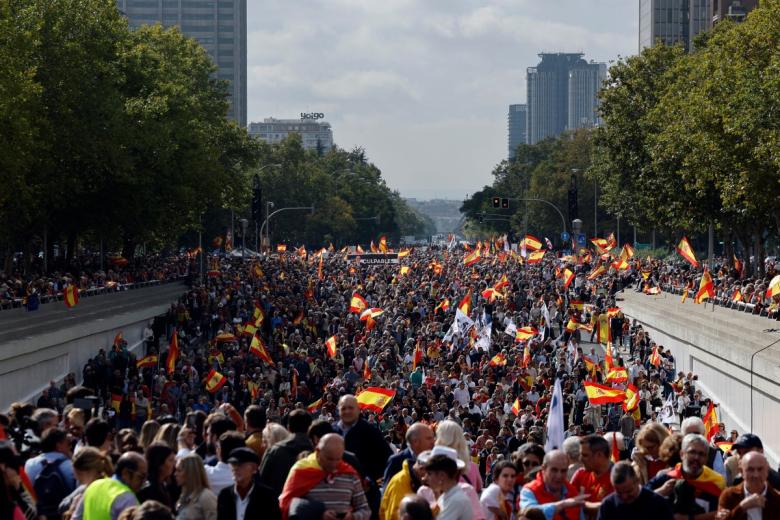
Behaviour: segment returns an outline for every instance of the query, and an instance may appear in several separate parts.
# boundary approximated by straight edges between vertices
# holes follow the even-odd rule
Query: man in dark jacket
[[[780,494],[768,481],[769,465],[764,455],[760,452],[750,451],[740,458],[740,468],[744,479],[742,483],[726,488],[719,498],[718,510],[719,518],[739,520],[749,520],[754,518],[769,519],[780,518]]]
[[[612,467],[610,479],[615,491],[602,500],[598,512],[598,520],[620,520],[628,518],[635,520],[673,520],[671,504],[661,496],[641,486],[630,462],[621,460]]]
[[[386,486],[394,475],[401,471],[404,459],[408,461],[412,466],[418,454],[433,448],[435,440],[433,432],[428,425],[421,423],[414,423],[407,431],[405,437],[407,445],[405,449],[390,457],[384,473],[383,485]]]
[[[225,488],[218,494],[218,520],[241,520],[259,518],[274,520],[281,520],[281,513],[277,497],[271,489],[260,483],[256,477],[259,461],[257,454],[251,448],[237,448],[232,451],[228,460],[234,477],[234,485]]]
[[[300,452],[313,450],[307,434],[312,421],[311,417],[305,410],[295,409],[288,416],[288,429],[292,435],[287,439],[276,444],[264,454],[259,474],[260,480],[271,488],[277,495],[281,494],[285,481],[290,470],[297,460]]]

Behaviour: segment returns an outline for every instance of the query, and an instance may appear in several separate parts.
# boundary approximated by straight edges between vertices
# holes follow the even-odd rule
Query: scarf
[[[725,486],[723,477],[708,467],[704,467],[702,472],[697,478],[689,478],[684,475],[681,467],[681,463],[678,463],[673,470],[669,471],[667,474],[671,479],[680,480],[684,480],[691,485],[697,490],[715,497],[719,497]]]

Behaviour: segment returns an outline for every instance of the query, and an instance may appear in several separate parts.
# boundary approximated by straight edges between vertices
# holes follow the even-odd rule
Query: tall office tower
[[[586,62],[580,53],[542,53],[540,63],[535,67],[527,68],[527,144],[534,144],[548,137],[556,137],[568,128],[573,129],[597,124],[595,111],[596,103],[596,94],[606,73],[606,65]],[[570,108],[573,113],[570,117]]]
[[[682,43],[688,51],[690,43],[690,0],[639,0],[639,50],[654,45],[658,39],[665,45],[673,45],[677,43]]]
[[[527,139],[527,104],[513,104],[509,105],[508,118],[508,159],[514,159],[516,155],[517,146],[521,144],[525,144]]]
[[[703,32],[708,31],[713,25],[712,21],[713,5],[713,0],[689,0],[689,33],[690,43],[689,48],[693,49],[694,45],[693,42],[696,36]]]
[[[575,64],[569,71],[567,121],[567,129],[572,130],[580,128],[590,128],[598,125],[602,122],[597,111],[599,103],[598,94],[607,76],[607,67],[605,63],[586,62],[582,61]]]
[[[159,23],[166,27],[174,25],[178,26],[184,34],[197,40],[207,51],[218,68],[217,77],[229,81],[230,106],[228,116],[236,121],[242,128],[247,126],[247,0],[117,0],[118,8],[128,19],[131,27]]]
[[[719,20],[729,19],[736,22],[742,22],[750,11],[759,6],[759,0],[711,0],[713,4],[712,9],[712,25],[716,24]]]

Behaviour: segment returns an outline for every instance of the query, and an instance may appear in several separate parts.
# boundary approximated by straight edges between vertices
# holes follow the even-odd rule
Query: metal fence
[[[770,316],[766,306],[759,307],[752,303],[740,302],[734,302],[731,298],[717,297],[707,299],[706,302],[722,307],[732,309],[736,311],[770,318],[771,319],[778,319],[780,314],[776,313]],[[668,293],[682,296],[683,292],[686,288],[675,287],[669,284],[662,284],[661,289]],[[697,291],[689,288],[687,297],[693,299]]]

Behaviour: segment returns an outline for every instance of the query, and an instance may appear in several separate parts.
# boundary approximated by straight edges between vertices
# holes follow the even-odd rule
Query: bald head
[[[146,480],[147,476],[147,464],[144,456],[136,452],[125,452],[118,460],[115,469],[115,475],[125,484],[135,492],[139,491]]]
[[[350,427],[359,420],[360,413],[357,399],[354,395],[348,394],[341,397],[338,403],[339,417],[342,423]]]
[[[562,488],[566,479],[568,467],[568,457],[564,451],[555,449],[545,454],[542,465],[544,483],[550,491],[558,493]]]
[[[769,473],[769,464],[764,454],[759,452],[749,452],[740,457],[739,463],[741,472],[747,488],[750,493],[759,493],[763,492],[764,487],[767,481]]]
[[[418,422],[409,427],[406,434],[406,441],[409,448],[415,456],[434,447],[435,437],[432,430],[428,425]]]
[[[329,433],[321,437],[315,450],[318,462],[324,471],[331,473],[335,472],[341,463],[343,458],[345,447],[343,438],[337,434],[333,433]]]

